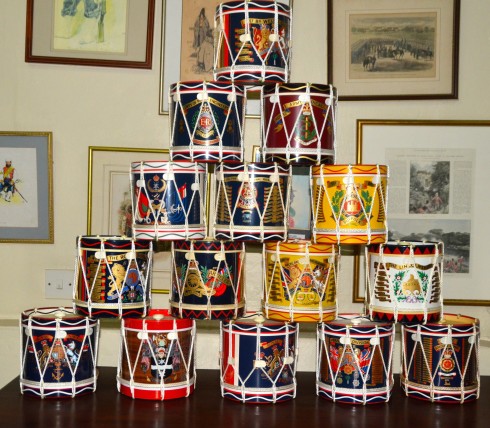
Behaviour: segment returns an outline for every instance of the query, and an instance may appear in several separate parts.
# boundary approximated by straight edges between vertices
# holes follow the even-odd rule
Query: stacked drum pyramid
[[[443,245],[438,242],[387,242],[387,208],[388,166],[335,163],[337,92],[332,85],[290,82],[292,11],[286,2],[257,0],[224,2],[217,7],[215,16],[214,81],[176,82],[169,87],[170,160],[150,160],[131,163],[132,236],[78,236],[73,313],[64,310],[26,311],[21,319],[24,331],[21,391],[43,396],[73,395],[95,389],[98,324],[97,317],[121,317],[121,343],[117,377],[119,392],[137,398],[160,400],[189,396],[195,388],[195,320],[220,320],[220,376],[222,397],[248,403],[275,403],[296,397],[295,377],[298,354],[298,323],[317,323],[316,394],[333,401],[365,404],[389,401],[393,385],[393,353],[396,322],[402,323],[402,387],[409,396],[440,402],[465,401],[478,397],[478,319],[442,313],[442,275]],[[362,246],[366,252],[366,315],[338,313],[337,291],[341,246]],[[153,241],[172,241],[170,310],[150,309]],[[263,245],[261,312],[245,312],[245,245]],[[252,93],[260,97],[261,145],[252,162],[245,162],[244,129],[247,100]],[[29,371],[29,363],[38,369]]]

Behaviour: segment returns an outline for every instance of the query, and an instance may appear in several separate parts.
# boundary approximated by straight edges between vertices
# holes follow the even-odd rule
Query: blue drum
[[[245,109],[245,93],[242,87],[229,83],[196,81],[192,82],[179,82],[171,85],[169,94],[170,142],[170,158],[175,161],[224,162],[243,162],[243,140]]]
[[[52,308],[28,309],[21,314],[21,361],[20,384],[21,393],[42,398],[51,397],[72,397],[82,394],[96,391],[96,365],[98,349],[99,331],[99,321],[90,318],[75,314],[67,309],[50,307]]]
[[[215,17],[215,27],[218,32],[215,45],[215,59],[214,78],[218,81],[230,81],[253,85],[265,82],[288,82],[290,73],[291,43],[291,7],[283,1],[246,0],[248,1],[228,1],[217,6]]]
[[[469,316],[456,314],[445,314],[439,322],[429,322],[425,324],[402,324],[402,362],[401,385],[406,396],[438,403],[462,403],[478,399],[480,394],[479,356],[480,340],[480,323],[478,319]]]
[[[296,369],[298,353],[298,328],[296,324],[267,320],[261,314],[256,314],[234,321],[221,321],[220,332],[221,336],[220,345],[220,376],[222,397],[246,403],[273,403],[285,401],[295,398],[296,394]]]
[[[131,188],[133,219],[133,238],[152,240],[203,239],[206,233],[205,208],[206,167],[202,164],[190,162],[154,161],[143,161],[131,163]]]
[[[291,179],[291,167],[281,165],[273,163],[246,163],[238,165],[219,165],[215,172],[217,186],[216,203],[213,231],[215,239],[254,241],[284,241],[287,237],[288,219]]]
[[[243,242],[207,241],[174,241],[172,245],[172,289],[170,299],[171,314],[176,317],[183,318],[206,319],[234,319],[242,315],[245,307],[244,290],[244,273],[245,247]]]

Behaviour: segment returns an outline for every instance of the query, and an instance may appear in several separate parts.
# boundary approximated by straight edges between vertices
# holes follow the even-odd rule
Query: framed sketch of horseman
[[[460,14],[460,0],[415,0],[408,2],[401,0],[375,0],[368,2],[361,0],[327,0],[327,18],[328,24],[327,47],[328,51],[327,80],[338,89],[339,100],[348,101],[403,99],[458,99],[459,28]]]

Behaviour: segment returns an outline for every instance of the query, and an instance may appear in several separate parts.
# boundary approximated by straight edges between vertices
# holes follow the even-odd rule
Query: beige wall
[[[0,244],[0,254],[2,277],[0,307],[0,386],[19,374],[19,333],[17,323],[20,312],[28,308],[58,305],[71,306],[70,302],[44,299],[44,269],[73,269],[75,236],[86,233],[87,181],[87,162],[88,146],[112,146],[168,148],[168,117],[158,115],[159,65],[161,1],[156,0],[155,41],[152,70],[139,70],[24,63],[26,1],[2,0],[0,4],[0,129],[14,131],[53,131],[54,153],[54,199],[55,245]],[[488,108],[490,81],[488,74],[490,67],[490,28],[487,21],[490,14],[490,3],[486,0],[462,0],[459,99],[444,101],[340,102],[338,114],[338,163],[355,162],[355,128],[357,119],[490,119]],[[293,64],[292,81],[326,83],[326,9],[324,0],[295,0]],[[218,354],[218,324],[214,322],[198,322],[198,363],[200,368],[217,368]],[[480,317],[482,327],[481,372],[489,376],[490,309],[481,307],[450,307],[445,310]],[[99,365],[117,365],[119,340],[116,322],[102,330]],[[361,310],[361,305],[351,303],[352,259],[345,255],[342,260],[339,300],[339,307],[342,312]],[[247,263],[249,309],[258,309],[257,292],[260,288],[260,257],[252,253]],[[299,370],[315,370],[313,328],[302,328],[300,347]],[[246,154],[249,159],[251,145],[259,144],[259,119],[249,119],[246,125]],[[166,306],[166,297],[155,297],[155,306]],[[482,233],[488,233],[486,225],[480,225]],[[487,251],[481,247],[474,251]]]

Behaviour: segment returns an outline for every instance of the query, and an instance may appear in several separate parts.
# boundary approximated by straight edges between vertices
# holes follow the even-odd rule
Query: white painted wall
[[[54,152],[54,203],[55,243],[51,245],[19,244],[0,244],[1,275],[0,324],[0,387],[19,373],[19,331],[17,324],[20,313],[28,308],[60,305],[71,306],[71,301],[44,300],[44,269],[72,269],[75,252],[75,237],[86,232],[88,146],[102,146],[168,148],[168,116],[158,115],[161,7],[161,1],[157,0],[153,70],[138,70],[24,63],[26,2],[17,0],[0,0],[0,129],[12,131],[52,131]],[[340,102],[338,114],[338,163],[355,162],[356,119],[489,119],[490,70],[490,28],[487,21],[490,14],[490,3],[486,0],[463,0],[461,18],[459,100],[368,102]],[[324,0],[295,0],[292,81],[326,83],[326,5]],[[218,368],[218,322],[201,320],[198,324],[197,359],[199,368]],[[482,333],[480,368],[482,374],[490,375],[490,307],[450,307],[445,310],[480,317]],[[116,366],[119,352],[118,324],[113,322],[101,331],[99,366]],[[352,259],[345,255],[342,259],[339,299],[339,307],[342,312],[361,311],[361,304],[351,304]],[[250,254],[247,263],[247,292],[250,309],[257,309],[261,275],[259,254]],[[315,370],[313,326],[301,327],[299,370]],[[248,119],[246,126],[246,159],[251,158],[251,146],[259,144],[259,119]],[[159,295],[154,297],[154,306],[166,307],[166,296]],[[482,233],[489,235],[487,225],[480,225]],[[488,251],[485,247],[474,251]]]

